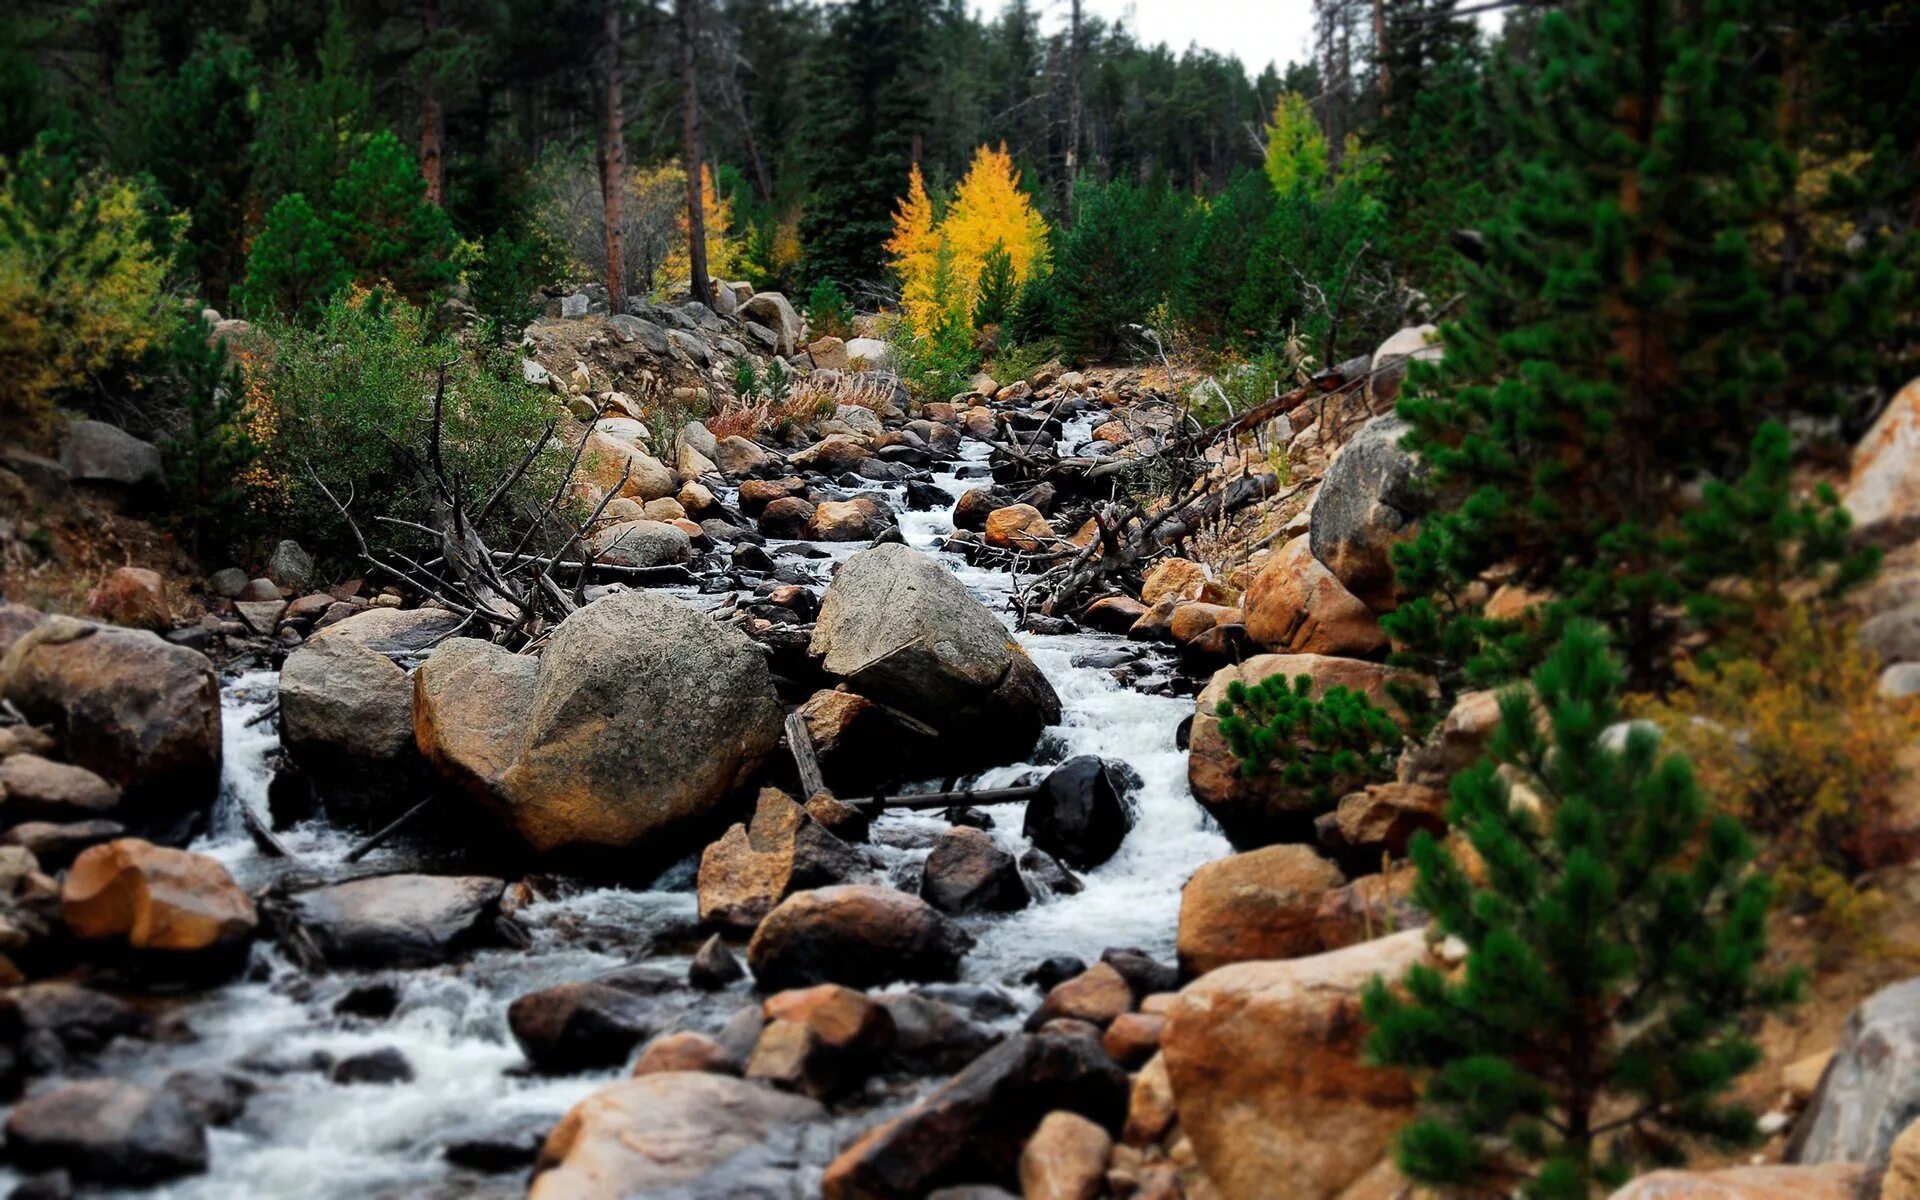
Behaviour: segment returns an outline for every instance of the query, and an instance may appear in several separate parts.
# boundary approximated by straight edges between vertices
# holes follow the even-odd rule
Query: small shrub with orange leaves
[[[1676,749],[1692,758],[1704,791],[1739,817],[1763,842],[1760,864],[1775,871],[1780,897],[1802,911],[1814,913],[1838,933],[1857,933],[1881,901],[1873,889],[1855,884],[1861,873],[1912,856],[1915,848],[1895,825],[1896,803],[1907,776],[1902,754],[1920,738],[1920,705],[1881,696],[1878,690],[1879,662],[1858,645],[1853,626],[1805,605],[1786,609],[1774,635],[1748,656],[1679,667],[1679,684],[1664,701],[1643,706],[1640,714],[1660,724]]]

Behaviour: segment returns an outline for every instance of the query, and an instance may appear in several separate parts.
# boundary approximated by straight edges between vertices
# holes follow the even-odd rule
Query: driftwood
[[[826,787],[810,733],[802,714],[796,709],[786,717],[784,728],[786,740],[806,799],[821,793],[831,794]]]
[[[351,863],[358,861],[380,846],[427,811],[439,797],[435,794],[417,803],[391,822],[355,846],[343,857],[343,861]]]
[[[843,799],[843,803],[859,808],[904,810],[908,811],[940,809],[973,804],[994,804],[1030,799],[1041,791],[1045,784],[1038,783],[993,789],[968,789],[898,795],[881,794],[863,798]]]

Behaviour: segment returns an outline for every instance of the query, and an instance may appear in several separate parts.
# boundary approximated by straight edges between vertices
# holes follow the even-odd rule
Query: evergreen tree
[[[171,358],[182,390],[180,426],[168,441],[166,460],[177,515],[187,530],[194,554],[201,553],[205,539],[212,534],[229,546],[242,540],[253,492],[247,478],[261,458],[262,446],[248,423],[245,384],[239,366],[230,359],[225,342],[211,338],[211,327],[203,321],[184,322],[171,348]]]
[[[1083,179],[1075,192],[1075,224],[1059,238],[1051,287],[1054,321],[1063,352],[1080,362],[1102,361],[1136,344],[1130,327],[1145,323],[1155,305],[1168,291],[1180,262],[1186,205],[1164,189],[1141,188],[1123,181],[1102,184]]]
[[[1661,753],[1656,732],[1633,725],[1621,745],[1610,739],[1624,677],[1596,626],[1576,622],[1526,690],[1505,694],[1490,757],[1454,779],[1449,819],[1485,866],[1480,884],[1429,833],[1417,834],[1410,850],[1419,870],[1415,896],[1440,929],[1466,943],[1467,959],[1456,978],[1423,964],[1409,970],[1400,993],[1377,979],[1364,997],[1375,1060],[1423,1071],[1422,1116],[1400,1134],[1397,1158],[1402,1171],[1420,1182],[1484,1193],[1575,1200],[1618,1185],[1642,1162],[1677,1162],[1690,1141],[1739,1146],[1755,1137],[1753,1114],[1724,1100],[1732,1082],[1760,1059],[1742,1027],[1752,1015],[1790,1003],[1799,981],[1763,970],[1770,879],[1749,867],[1754,848],[1737,819],[1709,812],[1685,757]]]
[[[1788,186],[1792,160],[1778,138],[1779,88],[1750,62],[1768,51],[1764,4],[1733,2],[1700,8],[1635,0],[1598,0],[1542,17],[1533,67],[1514,81],[1522,104],[1513,121],[1520,182],[1502,211],[1484,223],[1485,265],[1472,271],[1467,311],[1445,329],[1446,361],[1437,372],[1419,366],[1399,405],[1412,430],[1406,444],[1426,460],[1446,502],[1394,556],[1399,587],[1414,598],[1386,619],[1406,656],[1449,679],[1511,677],[1573,616],[1594,616],[1618,631],[1637,687],[1658,679],[1688,599],[1682,515],[1701,479],[1736,477],[1761,419],[1812,407],[1823,384],[1795,348],[1815,331],[1831,346],[1884,330],[1885,312],[1834,292],[1827,307],[1766,287],[1755,246],[1778,233],[1767,224]],[[1545,597],[1526,622],[1488,622],[1476,604],[1482,571],[1505,562],[1510,580]]]
[[[1204,343],[1217,347],[1252,344],[1268,332],[1271,317],[1263,315],[1255,328],[1242,327],[1235,322],[1237,297],[1254,266],[1264,236],[1273,218],[1276,197],[1267,179],[1260,172],[1242,171],[1196,220],[1194,235],[1183,257],[1178,282],[1172,298],[1174,314]]]
[[[351,272],[337,249],[329,223],[313,210],[303,194],[296,191],[281,198],[268,213],[249,254],[246,278],[236,295],[240,313],[253,317],[280,315],[295,319],[315,318],[329,299],[352,279]]]
[[[409,300],[424,301],[449,287],[458,276],[456,236],[444,210],[428,201],[418,164],[389,129],[374,135],[335,186],[329,218],[337,246],[357,280],[368,285],[386,283]]]
[[[972,314],[973,327],[977,330],[1006,325],[1017,299],[1019,282],[1015,272],[1013,260],[1001,242],[996,241],[987,254],[980,272]]]
[[[252,155],[255,163],[254,187],[262,204],[270,205],[289,193],[298,192],[324,200],[370,136],[367,124],[373,109],[370,81],[356,68],[354,50],[342,5],[335,3],[329,10],[321,38],[315,48],[315,65],[311,74],[303,71],[292,55],[284,56],[264,81]]]

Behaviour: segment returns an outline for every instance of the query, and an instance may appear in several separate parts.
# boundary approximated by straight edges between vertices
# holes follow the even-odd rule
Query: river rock
[[[127,1003],[105,993],[68,982],[40,982],[0,990],[0,1043],[16,1048],[21,1064],[30,1074],[45,1075],[66,1071],[75,1060],[95,1055],[118,1037],[146,1037],[152,1029],[148,1018]]]
[[[1143,580],[1140,599],[1143,604],[1151,606],[1169,598],[1177,600],[1197,600],[1201,598],[1210,579],[1210,573],[1204,565],[1185,558],[1169,557],[1156,562],[1147,572]]]
[[[1103,1029],[1135,1006],[1135,996],[1126,979],[1112,965],[1103,962],[1053,987],[1029,1019],[1029,1029],[1039,1029],[1057,1018],[1083,1021]]]
[[[954,978],[960,960],[973,944],[972,937],[921,899],[885,886],[849,884],[799,892],[787,898],[761,922],[748,947],[748,963],[763,988],[783,989],[830,982],[867,988],[895,980],[938,980]]]
[[[564,983],[519,997],[508,1008],[509,1029],[535,1070],[549,1074],[563,1074],[619,1066],[653,1031],[652,1007],[643,995],[603,981],[588,980]]]
[[[1309,533],[1311,552],[1349,592],[1378,613],[1394,607],[1393,572],[1387,553],[1393,544],[1409,539],[1421,505],[1417,484],[1422,472],[1417,459],[1398,446],[1410,427],[1394,416],[1381,416],[1368,421],[1334,457],[1311,503]]]
[[[914,992],[898,992],[880,995],[875,999],[888,1012],[894,1032],[889,1056],[896,1067],[921,1074],[948,1074],[958,1070],[997,1041],[996,1034],[975,1024],[957,1006]]]
[[[1850,476],[1843,499],[1853,519],[1856,536],[1887,548],[1902,545],[1920,533],[1920,378],[1902,386],[1855,448]]]
[[[756,292],[740,305],[739,314],[741,320],[759,324],[773,331],[777,340],[773,351],[781,357],[790,357],[797,352],[805,331],[805,323],[782,293],[771,291]]]
[[[77,1179],[117,1186],[141,1186],[205,1171],[209,1159],[205,1130],[176,1096],[119,1080],[95,1079],[65,1084],[17,1104],[6,1120],[6,1155],[13,1164],[27,1171],[65,1170]]]
[[[374,607],[318,630],[309,638],[309,642],[334,639],[349,640],[391,658],[413,659],[430,653],[464,625],[464,618],[448,610],[430,607],[411,609]]]
[[[577,479],[601,493],[636,498],[643,502],[673,495],[677,488],[673,472],[667,465],[640,448],[602,433],[593,433],[588,436]]]
[[[757,526],[762,537],[778,540],[807,540],[812,534],[815,506],[809,501],[798,496],[782,496],[768,502],[760,513]]]
[[[861,866],[853,850],[812,818],[788,796],[771,787],[761,793],[751,825],[736,824],[702,853],[697,880],[698,910],[702,923],[748,934],[786,897],[799,890],[843,882]]]
[[[680,1031],[656,1038],[647,1044],[636,1059],[630,1074],[636,1077],[649,1074],[686,1071],[738,1076],[743,1073],[743,1064],[724,1046],[712,1037],[692,1031]]]
[[[993,510],[988,515],[983,529],[987,545],[1009,550],[1035,552],[1046,549],[1055,537],[1053,529],[1039,509],[1029,504],[1014,504]]]
[[[259,921],[254,904],[219,861],[205,855],[160,846],[135,838],[125,838],[90,848],[79,855],[61,887],[61,910],[68,929],[77,938],[89,941],[114,940],[149,964],[163,968],[190,962],[221,970],[239,967]]]
[[[1317,806],[1305,790],[1287,785],[1277,771],[1247,779],[1218,726],[1217,708],[1232,681],[1241,680],[1250,686],[1279,674],[1291,678],[1304,674],[1314,679],[1311,694],[1317,696],[1336,684],[1365,693],[1373,702],[1394,710],[1386,685],[1397,673],[1379,664],[1354,659],[1309,655],[1259,655],[1218,670],[1198,698],[1190,737],[1189,782],[1196,799],[1213,815],[1237,847],[1251,848],[1286,840],[1310,839]]]
[[[539,659],[515,654],[486,640],[454,637],[441,644],[412,674],[412,719],[417,748],[442,775],[475,796],[491,803],[519,748],[538,688]]]
[[[1849,1162],[1883,1164],[1894,1141],[1920,1111],[1920,977],[1882,988],[1849,1015],[1839,1044],[1801,1121],[1785,1157],[1803,1165]]]
[[[967,489],[954,504],[950,518],[955,529],[968,529],[978,532],[983,531],[992,512],[1014,504],[1015,498],[1012,492],[998,486],[984,486]]]
[[[989,1181],[1017,1187],[1021,1152],[1045,1116],[1054,1111],[1074,1112],[1111,1131],[1119,1128],[1127,1108],[1128,1076],[1105,1055],[1094,1035],[1053,1030],[1013,1036],[986,1053],[904,1113],[866,1133],[829,1166],[822,1184],[825,1200],[867,1200],[874,1197],[922,1196],[946,1184]]]
[[[279,694],[282,741],[288,753],[312,778],[331,778],[357,787],[392,781],[417,760],[411,685],[406,671],[388,657],[349,637],[310,640],[288,657],[281,671]]]
[[[695,953],[689,967],[689,984],[704,991],[719,991],[746,977],[746,969],[721,939],[719,934],[713,934]]]
[[[112,624],[161,632],[170,628],[173,620],[162,576],[156,571],[123,565],[111,571],[88,595],[88,610],[90,614]]]
[[[1337,577],[1312,554],[1307,534],[1290,540],[1258,573],[1245,596],[1245,620],[1248,636],[1263,647],[1280,653],[1372,657],[1385,652],[1389,642],[1372,610],[1350,593]]]
[[[1106,762],[1096,756],[1083,754],[1050,771],[1039,792],[1026,803],[1022,832],[1034,845],[1078,870],[1091,870],[1114,856],[1132,826],[1132,814],[1121,785]]]
[[[619,522],[596,531],[589,540],[589,548],[597,562],[615,566],[646,568],[685,563],[692,558],[691,541],[686,533],[663,520],[641,519]]]
[[[1060,703],[1050,684],[1002,625],[939,561],[898,543],[861,551],[844,562],[825,593],[810,648],[829,673],[845,680],[852,689],[900,709],[939,730],[950,761],[975,763],[1014,760],[1031,750],[1043,728],[1060,720]]]
[[[1114,1142],[1107,1129],[1073,1112],[1057,1111],[1047,1114],[1022,1151],[1019,1163],[1019,1177],[1023,1200],[1095,1200],[1105,1188],[1107,1160]]]
[[[715,624],[704,612],[652,591],[636,590],[612,594],[573,613],[555,629],[539,661],[537,681],[514,748],[502,745],[466,759],[484,768],[506,759],[497,784],[480,793],[511,829],[534,851],[640,849],[649,856],[668,857],[689,847],[687,838],[712,817],[723,798],[757,768],[779,739],[783,717],[764,656],[743,633]],[[484,723],[507,722],[506,703],[519,697],[525,678],[517,675]],[[430,686],[416,686],[416,732],[421,728],[420,698],[436,695]],[[479,654],[465,650],[458,661],[471,671]],[[487,778],[477,770],[456,775],[469,783]],[[441,709],[425,717],[435,730],[443,724]],[[446,709],[465,702],[464,696],[444,695]]]
[[[764,474],[779,467],[780,460],[756,443],[744,437],[734,435],[718,440],[711,455],[724,475],[734,479],[743,479]]]
[[[1181,1129],[1190,1140],[1199,1165],[1224,1200],[1268,1200],[1274,1179],[1288,1180],[1288,1195],[1303,1200],[1333,1200],[1387,1155],[1394,1137],[1413,1112],[1416,1090],[1402,1072],[1364,1065],[1362,1051],[1367,1027],[1360,1014],[1360,993],[1378,975],[1394,980],[1427,955],[1424,932],[1412,930],[1332,953],[1281,962],[1247,962],[1221,968],[1186,986],[1168,1012],[1161,1046]]]
[[[939,910],[955,915],[983,912],[1011,912],[1025,907],[1032,901],[1013,855],[998,845],[991,834],[975,828],[956,827],[940,835],[924,865],[920,895]]]
[[[1108,1027],[1103,1038],[1103,1046],[1116,1063],[1131,1071],[1140,1068],[1158,1052],[1165,1022],[1163,1015],[1127,1011],[1117,1016]]]
[[[37,821],[22,822],[0,835],[0,845],[21,847],[29,851],[43,870],[52,872],[66,869],[80,853],[88,848],[125,836],[126,828],[116,821],[92,819],[65,823]]]
[[[221,717],[218,679],[205,655],[167,642],[150,632],[53,619],[25,634],[7,653],[14,659],[4,683],[6,695],[31,722],[48,726],[68,762],[87,768],[123,789],[128,826],[157,825],[164,819],[209,807],[218,792],[221,757]]]
[[[872,498],[857,496],[847,501],[823,501],[816,506],[809,520],[808,538],[819,541],[870,541],[894,525],[891,512]]]
[[[543,1145],[528,1200],[604,1200],[612,1196],[741,1194],[729,1188],[751,1189],[747,1174],[765,1154],[770,1187],[784,1189],[790,1181],[790,1166],[780,1166],[781,1153],[790,1154],[799,1132],[827,1116],[818,1102],[720,1074],[669,1071],[627,1079],[596,1091],[569,1111]],[[728,1170],[724,1180],[703,1183],[723,1165]]]
[[[121,790],[87,768],[56,762],[34,753],[17,753],[0,761],[0,795],[4,800],[7,821],[81,821],[115,817],[123,800]]]
[[[811,738],[825,781],[835,790],[848,795],[870,794],[878,786],[908,771],[917,755],[926,749],[924,732],[904,723],[883,706],[864,696],[842,689],[822,689],[798,708]]]
[[[1178,952],[1182,972],[1199,976],[1229,963],[1297,958],[1320,950],[1314,917],[1324,894],[1346,883],[1339,869],[1308,846],[1280,845],[1231,856],[1202,865],[1182,890],[1178,934]]]
[[[1611,1194],[1607,1200],[1858,1200],[1873,1177],[1870,1169],[1857,1163],[1839,1163],[1816,1166],[1770,1165],[1732,1167],[1707,1171],[1661,1170],[1644,1175]]]
[[[455,877],[401,874],[364,878],[312,890],[295,896],[295,914],[325,960],[337,967],[429,966],[446,961],[470,946],[490,941],[491,928],[505,884],[499,879],[476,876]]]
[[[312,584],[315,567],[313,556],[292,539],[282,539],[276,545],[269,557],[265,570],[266,576],[277,585],[294,593],[302,591]]]
[[[1362,792],[1351,793],[1340,800],[1334,820],[1344,848],[1369,851],[1376,864],[1381,851],[1395,858],[1403,857],[1414,834],[1423,831],[1443,838],[1447,828],[1445,817],[1446,797],[1438,790],[1415,783],[1394,781],[1370,786]]]

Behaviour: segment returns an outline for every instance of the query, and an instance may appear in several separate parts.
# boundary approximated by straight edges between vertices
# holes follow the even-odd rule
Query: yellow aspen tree
[[[938,305],[934,290],[940,239],[935,229],[933,204],[926,190],[922,174],[917,163],[911,169],[908,193],[900,202],[893,216],[893,234],[886,244],[890,264],[902,283],[902,308],[915,331],[924,334],[930,330]]]
[[[701,168],[702,184],[702,208],[708,273],[710,277],[726,279],[732,276],[737,249],[727,232],[732,223],[732,201],[721,196],[715,185],[710,166],[704,163]],[[678,211],[676,226],[678,237],[665,262],[663,273],[665,279],[674,283],[690,279],[691,266],[687,242],[687,215],[683,204]],[[679,168],[667,168],[676,179],[685,179]]]

